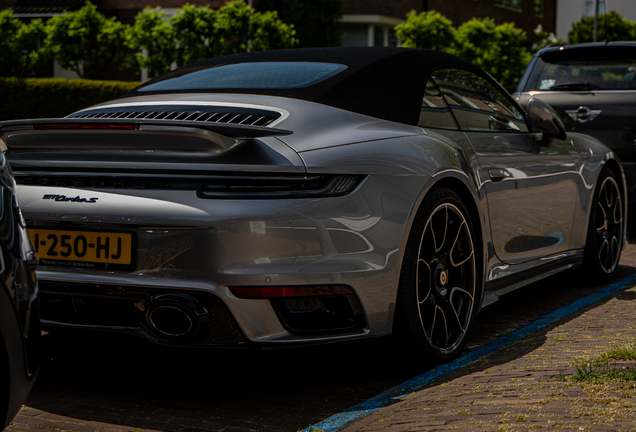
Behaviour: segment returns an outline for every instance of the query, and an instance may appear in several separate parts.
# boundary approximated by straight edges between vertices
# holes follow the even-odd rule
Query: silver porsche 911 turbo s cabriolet
[[[62,119],[25,120],[0,123],[3,141],[18,183],[18,196],[41,263],[39,271],[44,325],[134,333],[156,342],[183,346],[272,347],[401,334],[401,341],[431,359],[447,360],[461,353],[476,314],[502,294],[552,274],[582,265],[596,277],[609,277],[616,270],[625,235],[625,184],[621,165],[615,154],[593,137],[566,132],[559,117],[541,100],[531,100],[525,113],[496,81],[476,66],[448,54],[426,50],[391,48],[328,48],[247,53],[201,61],[162,75],[118,99],[76,112]]]

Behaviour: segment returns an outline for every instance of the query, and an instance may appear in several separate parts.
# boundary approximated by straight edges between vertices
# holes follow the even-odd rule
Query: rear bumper
[[[394,305],[399,278],[400,252],[411,207],[428,179],[418,176],[369,176],[352,194],[332,198],[251,200],[201,199],[193,192],[166,194],[151,190],[131,190],[125,195],[107,191],[71,192],[51,187],[19,187],[21,203],[30,227],[46,229],[131,232],[134,236],[132,269],[42,265],[36,271],[41,284],[44,325],[132,333],[155,342],[179,345],[261,346],[309,344],[390,334]],[[189,340],[167,340],[156,337],[151,330],[144,307],[156,297],[186,295],[203,303],[208,312],[223,310],[224,324],[211,328],[209,336],[203,333]],[[267,299],[238,298],[229,287],[279,287],[336,285],[348,287],[353,295],[293,303]],[[79,194],[99,198],[99,207],[75,203],[56,203],[41,198],[46,193]],[[221,327],[231,330],[233,338],[215,338]],[[335,312],[333,321],[321,316],[316,311]],[[59,213],[52,215],[47,208],[64,212],[62,224]]]

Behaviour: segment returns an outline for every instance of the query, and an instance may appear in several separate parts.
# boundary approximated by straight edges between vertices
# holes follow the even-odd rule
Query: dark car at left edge
[[[0,425],[3,430],[10,424],[26,399],[38,374],[40,363],[41,338],[38,287],[35,271],[35,266],[37,259],[26,231],[26,226],[14,194],[15,184],[10,167],[2,152],[0,155],[0,343]],[[4,147],[4,143],[0,139],[0,146]]]

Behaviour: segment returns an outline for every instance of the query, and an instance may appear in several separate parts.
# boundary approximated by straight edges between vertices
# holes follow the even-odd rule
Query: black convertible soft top
[[[190,64],[160,76],[128,92],[124,97],[141,96],[156,94],[195,93],[243,93],[287,97],[315,102],[391,121],[417,125],[426,80],[435,69],[459,67],[489,79],[488,75],[476,66],[455,56],[439,51],[419,49],[383,47],[340,47],[279,50],[245,53],[204,60]],[[345,69],[315,84],[297,88],[217,88],[154,90],[144,88],[163,81],[224,65],[260,62],[312,62],[345,65]]]

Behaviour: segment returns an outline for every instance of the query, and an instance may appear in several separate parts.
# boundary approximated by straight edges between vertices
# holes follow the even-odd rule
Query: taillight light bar
[[[302,297],[345,295],[353,294],[353,290],[347,286],[337,285],[314,285],[310,286],[290,286],[268,287],[257,287],[253,286],[237,287],[228,287],[236,297],[247,299],[266,299],[279,298]]]
[[[50,125],[33,125],[34,130],[56,130],[79,129],[87,129],[110,130],[139,130],[141,126],[137,125],[127,125],[117,124],[113,125],[99,124],[86,124]]]

